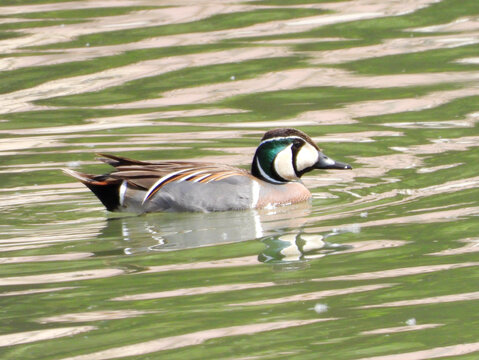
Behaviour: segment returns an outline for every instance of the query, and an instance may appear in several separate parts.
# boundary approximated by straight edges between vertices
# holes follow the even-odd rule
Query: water
[[[477,174],[479,101],[479,7],[477,0],[353,1],[201,1],[21,2],[4,0],[0,8],[0,184],[0,305],[0,350],[2,359],[318,359],[476,359],[478,355],[479,178]],[[95,173],[107,171],[107,167],[95,161],[95,152],[109,152],[139,159],[190,159],[248,166],[263,131],[280,126],[292,126],[309,133],[332,158],[353,164],[353,172],[314,172],[303,179],[314,195],[312,203],[267,210],[203,214],[152,214],[140,216],[108,214],[86,188],[61,174],[60,167]]]

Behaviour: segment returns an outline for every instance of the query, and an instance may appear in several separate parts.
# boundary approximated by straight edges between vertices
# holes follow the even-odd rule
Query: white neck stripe
[[[259,171],[262,177],[273,183],[284,183],[284,182],[276,180],[272,178],[267,174],[265,172],[262,168],[259,162],[259,160],[260,159],[256,158],[256,164]]]

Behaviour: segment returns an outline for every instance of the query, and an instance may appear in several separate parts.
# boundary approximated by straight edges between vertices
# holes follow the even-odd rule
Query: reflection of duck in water
[[[311,198],[311,194],[300,180],[302,175],[314,169],[352,169],[349,165],[332,160],[324,155],[310,137],[297,129],[277,129],[266,132],[253,158],[251,173],[235,167],[210,163],[180,162],[176,161],[145,162],[109,155],[102,155],[101,160],[115,167],[116,171],[102,175],[89,175],[65,169],[66,173],[78,179],[92,191],[110,211],[148,212],[163,211],[214,211],[256,209],[272,206],[302,202]]]
[[[292,232],[277,236],[271,236],[263,240],[267,247],[257,258],[262,262],[274,263],[289,262],[295,262],[300,260],[316,258],[324,256],[329,253],[350,249],[352,246],[332,243],[326,241],[326,237],[337,234],[333,232],[324,236],[317,234],[309,234],[301,232]]]
[[[213,246],[251,240],[260,240],[265,246],[258,255],[258,260],[262,262],[275,263],[291,263],[313,258],[320,257],[332,252],[344,250],[349,247],[332,243],[326,240],[329,236],[339,234],[335,231],[324,236],[314,233],[305,233],[302,229],[307,222],[311,211],[311,204],[307,202],[271,209],[265,209],[234,212],[192,213],[165,213],[160,217],[151,215],[110,218],[102,232],[102,238],[122,239],[122,246],[126,254],[182,250],[208,246]]]
[[[311,210],[311,205],[307,202],[273,209],[265,209],[234,212],[192,213],[166,213],[161,216],[135,216],[112,218],[107,221],[107,225],[103,230],[101,236],[126,241],[120,246],[128,248],[124,252],[131,253],[157,251],[166,251],[177,250],[259,239],[271,236],[278,236],[284,234],[286,229],[299,229],[306,223]]]

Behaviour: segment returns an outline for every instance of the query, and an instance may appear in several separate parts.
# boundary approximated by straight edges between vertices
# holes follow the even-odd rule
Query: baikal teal
[[[350,165],[335,161],[323,154],[309,136],[296,129],[281,128],[268,131],[264,134],[252,160],[251,173],[241,169],[226,165],[220,166],[214,163],[166,161],[144,162],[102,153],[100,160],[115,167],[116,171],[101,175],[90,175],[64,168],[65,174],[74,177],[92,191],[109,211],[120,211],[141,213],[171,211],[200,211],[204,212],[238,210],[270,208],[303,202],[311,199],[312,195],[301,181],[301,176],[315,169],[351,169]]]

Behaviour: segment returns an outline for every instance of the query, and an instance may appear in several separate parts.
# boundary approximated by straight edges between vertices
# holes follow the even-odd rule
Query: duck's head
[[[302,175],[314,169],[353,169],[348,164],[335,161],[323,154],[319,148],[307,134],[295,129],[286,128],[271,130],[265,133],[256,151],[252,164],[252,175],[265,181],[272,183],[285,183],[299,180]]]

